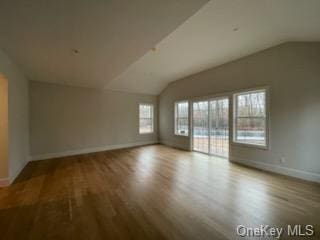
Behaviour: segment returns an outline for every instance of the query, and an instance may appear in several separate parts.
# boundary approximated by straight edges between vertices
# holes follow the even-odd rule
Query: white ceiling
[[[33,80],[80,86],[100,88],[151,94],[158,94],[171,82],[206,69],[222,64],[287,41],[320,41],[320,0],[210,0],[153,0],[129,0],[31,0],[2,0],[0,4],[0,46],[20,67],[28,78]],[[71,49],[77,49],[80,53],[74,54]],[[149,50],[156,45],[156,51]]]
[[[77,0],[1,0],[0,5],[0,47],[17,63],[28,78],[34,80],[81,86],[103,88],[106,83],[124,71],[128,66],[141,57],[151,48],[175,29],[209,0]],[[78,54],[72,53],[72,49],[78,50]]]
[[[166,86],[170,82],[212,67],[217,66],[287,41],[320,41],[320,0],[314,0],[212,0],[194,15],[168,36],[156,45],[156,51],[150,51],[133,64],[117,77],[104,86],[109,89],[152,94],[159,94]]]

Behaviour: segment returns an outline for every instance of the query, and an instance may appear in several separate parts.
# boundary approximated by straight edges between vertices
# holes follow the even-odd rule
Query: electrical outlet
[[[285,163],[286,160],[284,156],[283,155],[280,159],[280,163]]]

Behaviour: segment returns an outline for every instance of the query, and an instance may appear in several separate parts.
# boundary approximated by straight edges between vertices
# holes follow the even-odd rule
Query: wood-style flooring
[[[317,234],[312,238],[319,238],[320,222],[320,185],[253,169],[230,163],[227,160],[192,152],[187,152],[160,145],[148,146],[32,162],[27,165],[12,186],[0,189],[0,240],[21,239],[43,240],[76,239],[90,240],[101,239],[202,239],[246,239],[236,236],[236,228],[239,224],[250,227],[255,227],[264,224],[276,227],[285,227],[289,224],[313,224]],[[281,239],[294,239],[283,235]],[[265,239],[256,237],[247,239]]]

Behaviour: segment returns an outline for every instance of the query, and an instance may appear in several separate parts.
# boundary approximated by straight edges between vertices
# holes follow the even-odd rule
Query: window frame
[[[152,134],[154,133],[154,118],[155,120],[154,115],[154,104],[148,103],[139,103],[138,107],[138,111],[139,127],[139,135]],[[140,106],[143,106],[141,105],[146,106],[150,106],[151,108],[151,114],[152,112],[151,120],[152,118],[151,124],[152,122],[151,131],[149,132],[141,132],[140,127],[140,118],[141,120],[140,113]]]
[[[190,112],[190,104],[188,100],[179,100],[181,101],[176,101],[174,104],[174,133],[176,136],[189,137],[190,133],[190,116],[189,118]],[[180,134],[177,130],[177,125],[178,127],[177,121],[178,117],[177,119],[178,105],[179,104],[182,103],[186,103],[188,104],[188,108],[187,112],[188,114],[187,118],[188,122],[188,130],[187,134]]]
[[[232,143],[238,145],[244,146],[261,149],[268,150],[270,146],[270,135],[269,131],[270,129],[269,124],[270,120],[270,116],[269,105],[270,107],[269,100],[269,88],[267,87],[262,87],[264,88],[259,88],[241,91],[237,92],[233,94],[233,120]],[[265,145],[261,145],[252,143],[248,143],[239,141],[236,139],[237,133],[236,135],[237,130],[238,108],[238,96],[241,95],[249,94],[253,93],[257,93],[260,92],[264,92],[265,94],[265,141]]]

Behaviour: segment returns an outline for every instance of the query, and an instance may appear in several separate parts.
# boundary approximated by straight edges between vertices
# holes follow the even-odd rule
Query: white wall
[[[194,97],[218,94],[262,86],[270,86],[270,146],[269,151],[232,144],[230,148],[230,159],[249,165],[294,176],[316,181],[320,181],[320,150],[319,146],[320,136],[320,43],[286,43],[250,56],[188,77],[170,84],[161,94],[159,98],[159,137],[161,142],[187,149],[189,148],[190,138],[177,136],[174,135],[174,102],[177,100],[190,99]],[[285,164],[280,164],[280,159],[283,155],[286,159]]]
[[[5,185],[8,183],[12,182],[28,161],[29,153],[29,143],[28,120],[28,82],[20,72],[18,69],[2,51],[0,51],[0,73],[8,82],[8,121],[9,125],[8,134],[8,168],[6,176],[2,176],[0,181]]]
[[[66,86],[32,81],[30,84],[30,130],[31,152],[32,159],[43,159],[53,157],[105,150],[115,148],[153,143],[158,142],[157,127],[157,97],[149,95],[135,94],[106,90],[102,90],[86,88]],[[139,135],[139,112],[138,103],[152,103],[155,107],[155,130],[153,134]]]

